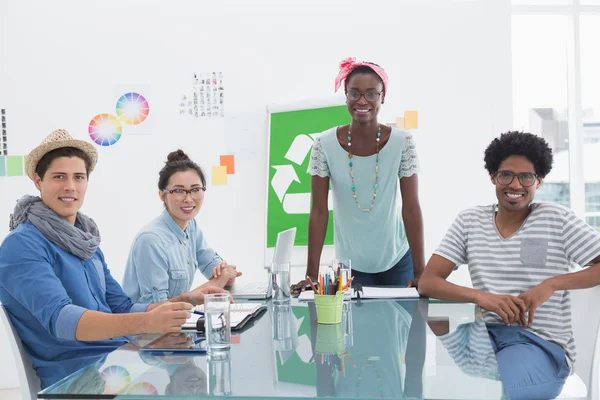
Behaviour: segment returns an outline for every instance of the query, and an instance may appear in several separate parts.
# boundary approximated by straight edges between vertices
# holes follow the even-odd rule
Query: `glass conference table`
[[[99,358],[94,362],[40,393],[39,398],[67,399],[108,398],[129,399],[215,397],[238,399],[334,398],[345,399],[506,399],[490,342],[488,348],[475,339],[479,334],[487,335],[484,325],[476,315],[474,305],[436,302],[422,298],[407,300],[356,300],[344,304],[342,324],[324,325],[317,323],[314,303],[292,299],[289,304],[275,305],[268,302],[268,308],[240,333],[233,332],[231,351],[213,359],[204,354],[189,356],[178,355],[162,356],[136,350],[160,335],[142,335],[131,343]]]

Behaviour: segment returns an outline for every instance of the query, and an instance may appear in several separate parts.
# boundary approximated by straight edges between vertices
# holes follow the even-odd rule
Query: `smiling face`
[[[36,187],[40,192],[40,196],[44,204],[70,223],[75,224],[77,213],[83,204],[88,184],[88,179],[84,160],[78,157],[57,157],[52,162],[41,178],[37,173],[34,176],[34,183]]]
[[[515,176],[511,183],[507,185],[501,184],[496,176],[492,176],[492,182],[496,187],[496,194],[499,204],[505,211],[512,212],[521,211],[529,207],[535,196],[536,191],[541,184],[541,179],[535,178],[533,185],[527,187],[522,185],[517,176]],[[523,173],[536,174],[534,166],[526,157],[520,156],[510,156],[503,161],[499,166],[498,171],[509,171],[516,175]]]
[[[203,188],[201,179],[196,170],[191,169],[174,173],[169,179],[166,189],[174,193],[165,193],[160,190],[159,195],[164,203],[170,214],[180,227],[185,228],[188,222],[195,218],[199,211],[203,202],[204,194],[204,190],[198,188]],[[177,193],[178,189],[193,190],[192,194],[185,192]]]
[[[366,123],[370,121],[376,120],[382,103],[383,93],[383,85],[380,78],[374,73],[358,73],[352,74],[346,84],[346,101],[347,107],[352,119],[360,123]],[[352,95],[360,94],[359,98],[355,100]],[[369,96],[377,96],[373,101]]]

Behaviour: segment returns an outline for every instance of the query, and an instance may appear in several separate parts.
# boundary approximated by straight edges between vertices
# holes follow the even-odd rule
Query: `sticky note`
[[[241,336],[239,335],[231,335],[231,344],[240,344],[241,340]]]
[[[221,155],[220,158],[220,166],[225,166],[227,171],[227,174],[234,174],[235,172],[234,155]]]
[[[404,116],[404,129],[418,129],[418,112],[416,111],[405,111]]]
[[[227,182],[227,167],[225,166],[213,166],[212,169],[212,184],[215,185],[225,185]]]
[[[23,160],[24,156],[6,156],[6,162],[7,176],[23,176]]]
[[[395,126],[398,128],[403,129],[405,128],[405,119],[402,117],[397,117]]]
[[[2,156],[0,156],[0,176],[6,176],[6,157]]]

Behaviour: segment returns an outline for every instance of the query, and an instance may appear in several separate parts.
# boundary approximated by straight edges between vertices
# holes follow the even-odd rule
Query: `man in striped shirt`
[[[419,283],[419,292],[423,295],[444,300],[475,303],[480,306],[506,391],[511,399],[550,399],[559,394],[575,360],[576,354],[571,325],[571,307],[569,290],[588,288],[600,284],[600,233],[580,219],[569,209],[553,203],[533,203],[535,193],[552,167],[552,152],[544,139],[530,133],[508,132],[493,140],[484,153],[485,166],[495,187],[498,204],[475,207],[461,212],[430,259]],[[445,280],[456,266],[467,263],[474,289],[458,286]],[[573,266],[590,266],[574,273]],[[453,337],[448,343],[465,343]]]

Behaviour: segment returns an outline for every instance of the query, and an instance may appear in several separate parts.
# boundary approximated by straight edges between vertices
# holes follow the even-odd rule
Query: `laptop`
[[[271,273],[269,268],[266,274],[264,281],[243,282],[244,275],[236,279],[234,285],[225,288],[235,297],[239,298],[260,300],[269,298],[272,296]],[[273,263],[291,263],[291,256],[296,234],[296,228],[292,228],[278,233],[273,256]]]

